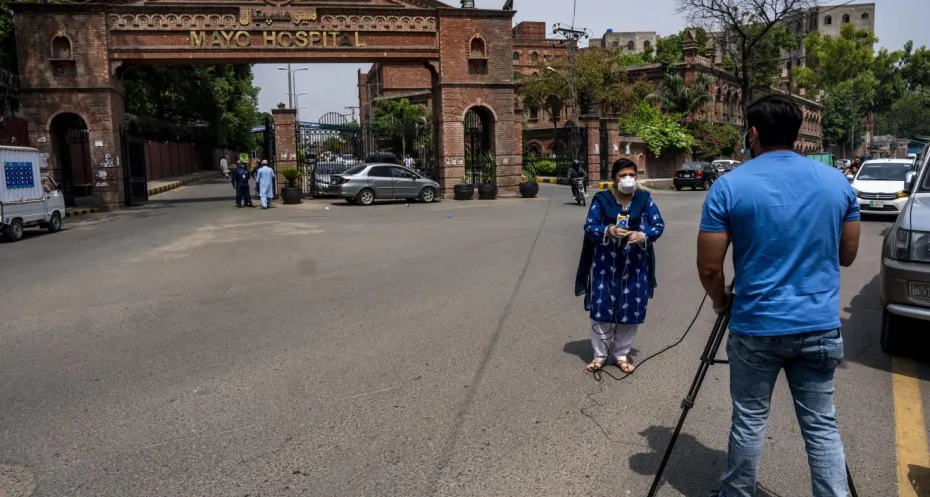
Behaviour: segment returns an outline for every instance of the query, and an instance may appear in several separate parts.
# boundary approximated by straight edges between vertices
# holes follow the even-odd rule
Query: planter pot
[[[300,204],[301,202],[302,192],[301,188],[293,187],[286,187],[281,190],[281,195],[284,204]]]
[[[470,200],[473,198],[475,189],[474,185],[466,184],[461,184],[457,185],[454,185],[454,200]]]
[[[539,184],[535,182],[521,182],[519,185],[519,189],[520,193],[523,198],[534,198],[538,195],[539,189]]]
[[[498,192],[498,185],[493,184],[478,185],[478,198],[482,200],[492,200],[497,198]]]

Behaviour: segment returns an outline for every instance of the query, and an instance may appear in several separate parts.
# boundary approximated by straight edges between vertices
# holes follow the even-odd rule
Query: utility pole
[[[289,102],[288,109],[294,109],[293,94],[293,74],[290,63],[287,64],[288,84],[288,92]]]
[[[351,121],[354,122],[355,120],[355,111],[359,109],[359,107],[357,106],[346,106],[345,109],[351,111]]]
[[[569,44],[569,74],[568,79],[573,126],[570,130],[570,151],[572,160],[580,160],[582,164],[587,165],[586,151],[579,150],[581,142],[580,135],[578,101],[576,89],[576,54],[579,41],[589,37],[589,32],[585,29],[576,29],[574,26],[570,27],[565,27],[560,24],[556,24],[553,29],[554,34],[562,36]]]

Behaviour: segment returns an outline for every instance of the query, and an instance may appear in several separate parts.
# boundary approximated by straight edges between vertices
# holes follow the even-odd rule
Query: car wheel
[[[680,186],[675,186],[676,191],[680,191],[679,192],[682,190],[682,187]]]
[[[52,216],[47,226],[49,233],[55,233],[61,230],[62,225],[62,221],[60,213],[56,211]]]
[[[886,310],[883,310],[881,331],[880,338],[880,345],[883,351],[890,355],[900,355],[903,349],[902,344],[902,336],[905,332],[906,318],[895,315]]]
[[[369,189],[365,189],[358,193],[357,202],[363,206],[367,206],[371,205],[374,201],[375,195],[373,191]]]
[[[420,194],[419,199],[422,203],[430,203],[434,201],[436,194],[434,188],[427,187],[422,190]]]
[[[4,234],[7,241],[13,242],[20,241],[24,236],[24,229],[23,224],[21,219],[14,219],[6,228]]]

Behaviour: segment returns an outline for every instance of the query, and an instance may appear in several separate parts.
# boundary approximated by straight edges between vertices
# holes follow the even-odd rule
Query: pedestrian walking
[[[404,165],[409,169],[413,169],[415,165],[415,160],[408,154],[407,154],[404,160]]]
[[[792,150],[802,124],[801,110],[788,96],[770,95],[751,103],[747,110],[747,129],[743,146],[752,159],[717,180],[705,198],[698,240],[698,269],[701,281],[718,314],[731,307],[728,344],[732,420],[726,468],[721,478],[722,489],[711,494],[716,497],[750,497],[756,494],[756,477],[763,449],[772,393],[780,371],[784,369],[809,459],[813,497],[847,497],[848,491],[844,451],[834,412],[834,371],[843,358],[843,341],[840,328],[840,266],[850,267],[858,253],[860,212],[854,191],[841,171],[797,154]],[[732,293],[725,287],[724,260],[732,242],[735,278]]]
[[[240,161],[239,165],[234,172],[232,179],[233,186],[236,191],[236,207],[239,208],[243,205],[250,207],[255,207],[252,203],[251,196],[249,189],[249,185],[250,175],[248,170],[244,161]]]
[[[637,165],[628,159],[620,159],[612,165],[613,190],[595,194],[584,227],[584,242],[576,276],[575,288],[576,296],[584,295],[584,307],[589,313],[590,336],[594,353],[593,361],[586,367],[589,372],[598,371],[608,360],[624,372],[631,375],[635,368],[628,356],[641,324],[645,321],[648,300],[652,298],[656,286],[655,271],[656,258],[653,245],[661,236],[664,230],[664,222],[656,205],[648,192],[636,187]]]
[[[223,156],[220,160],[220,168],[225,178],[229,179],[229,169],[228,162],[225,153],[225,151]]]
[[[274,192],[275,174],[272,168],[269,167],[267,160],[262,160],[261,165],[256,174],[256,182],[258,187],[262,208],[267,209],[271,207],[271,202],[274,196]]]

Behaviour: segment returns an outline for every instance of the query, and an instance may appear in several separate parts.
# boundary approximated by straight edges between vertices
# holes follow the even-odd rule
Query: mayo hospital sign
[[[360,40],[359,32],[317,31],[270,31],[252,32],[240,30],[236,31],[190,31],[189,46],[193,48],[253,48],[257,46],[268,48],[301,48],[324,47],[362,47],[366,46]]]

